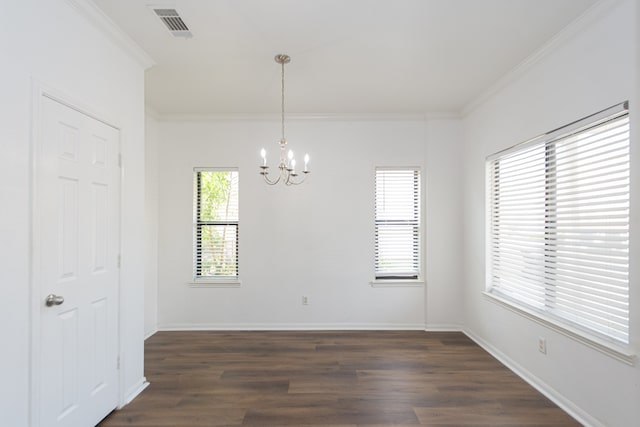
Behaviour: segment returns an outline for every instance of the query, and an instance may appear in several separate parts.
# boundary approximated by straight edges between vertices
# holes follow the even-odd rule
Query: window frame
[[[424,226],[423,209],[423,194],[424,188],[421,167],[417,166],[376,166],[374,169],[374,189],[373,193],[374,197],[374,247],[373,278],[370,282],[371,287],[416,287],[424,286],[423,262],[423,246],[424,242],[423,233]],[[416,229],[417,243],[416,247],[417,249],[416,259],[417,265],[417,272],[415,276],[408,276],[406,277],[391,275],[386,276],[378,275],[376,255],[378,251],[378,219],[376,216],[376,211],[377,175],[379,171],[412,171],[417,174],[415,184],[419,187],[413,192],[417,196],[412,202],[418,205],[413,207],[417,212],[416,217],[417,225]]]
[[[239,168],[235,167],[194,167],[192,172],[193,192],[193,242],[192,265],[192,281],[189,283],[190,287],[237,287],[241,284],[239,263],[240,247],[240,236],[239,225],[240,221],[239,178]],[[237,220],[200,221],[199,214],[200,193],[199,176],[200,172],[235,172],[237,175],[237,194],[238,192]],[[210,226],[235,226],[235,275],[222,276],[203,276],[198,273],[202,268],[198,259],[200,252],[198,250],[200,231],[204,227]]]
[[[555,195],[555,185],[549,185],[549,176],[552,175],[555,181],[555,148],[554,142],[565,135],[578,132],[586,126],[592,127],[603,121],[614,120],[629,114],[628,102],[624,102],[594,114],[525,142],[487,156],[486,161],[486,249],[485,253],[486,277],[484,295],[490,299],[506,308],[569,337],[615,358],[625,363],[634,365],[636,358],[630,344],[596,331],[585,326],[573,323],[568,319],[554,315],[552,309],[538,309],[521,301],[496,290],[492,281],[492,265],[494,260],[492,220],[493,210],[492,169],[494,161],[518,152],[523,152],[538,146],[544,146],[545,153],[544,170],[546,190],[545,201],[545,229],[550,221],[555,224],[555,219],[549,219],[549,210],[555,207],[549,205],[549,197],[557,203]],[[627,280],[627,285],[629,292],[631,280]],[[632,198],[629,190],[627,202]],[[628,144],[631,149],[630,138]],[[546,284],[545,289],[550,285]]]

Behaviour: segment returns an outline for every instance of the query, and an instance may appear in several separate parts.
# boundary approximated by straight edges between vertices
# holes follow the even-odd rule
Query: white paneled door
[[[39,404],[39,426],[82,427],[93,426],[117,406],[118,398],[118,318],[120,179],[118,130],[65,105],[43,96],[41,100],[42,115],[37,156],[34,207],[34,250],[36,266],[34,272],[40,288],[40,340],[37,358],[39,362],[37,400]]]

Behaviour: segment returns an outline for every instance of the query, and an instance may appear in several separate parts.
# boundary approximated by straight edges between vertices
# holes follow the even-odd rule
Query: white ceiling
[[[272,60],[275,54],[285,53],[293,58],[286,68],[286,100],[288,113],[363,114],[458,112],[594,4],[597,0],[172,0],[92,0],[100,8],[154,59],[157,64],[146,72],[146,103],[160,114],[246,114],[279,112],[280,66]],[[191,39],[174,38],[150,9],[149,3],[177,9],[194,35]]]

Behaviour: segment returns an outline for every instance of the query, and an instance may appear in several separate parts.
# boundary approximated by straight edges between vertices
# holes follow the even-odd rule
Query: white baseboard
[[[288,324],[231,324],[227,323],[223,324],[195,324],[170,323],[157,326],[159,331],[194,331],[198,330],[225,331],[263,331],[312,330],[316,331],[323,330],[425,330],[425,325],[420,323],[384,324],[338,323],[322,323],[300,324],[296,323]]]
[[[156,328],[146,335],[145,334],[144,340],[146,340],[152,336],[159,331],[158,330],[157,328]]]
[[[143,390],[147,388],[150,384],[146,379],[146,377],[142,377],[134,386],[130,387],[128,391],[125,394],[123,402],[119,405],[117,409],[121,409],[128,404],[140,394]]]
[[[462,332],[463,329],[461,325],[451,324],[427,324],[425,328],[425,331],[430,332]]]
[[[521,378],[549,399],[575,419],[586,427],[606,427],[605,425],[587,413],[581,408],[517,363],[492,345],[475,334],[466,328],[461,331],[481,347],[506,366]]]

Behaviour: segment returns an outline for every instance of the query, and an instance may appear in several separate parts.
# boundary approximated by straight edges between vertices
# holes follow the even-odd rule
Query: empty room
[[[640,2],[634,0],[22,0],[3,2],[5,16],[0,47],[2,99],[0,110],[1,281],[4,297],[0,425],[9,427],[400,426],[539,426],[640,427],[640,134]]]

